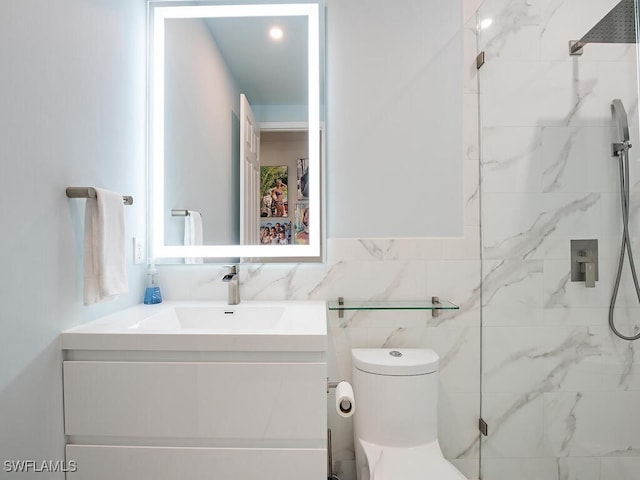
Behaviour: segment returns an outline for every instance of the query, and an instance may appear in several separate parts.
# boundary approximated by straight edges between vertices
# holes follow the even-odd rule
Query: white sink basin
[[[130,326],[130,330],[180,330],[184,329],[211,330],[222,333],[245,332],[269,332],[283,329],[282,319],[285,311],[285,307],[260,307],[252,306],[231,306],[227,307],[209,306],[188,306],[169,308],[157,314],[144,319]]]
[[[229,306],[222,302],[167,302],[157,305],[139,305],[63,332],[61,336],[62,348],[66,350],[138,350],[197,351],[326,351],[326,302],[296,302],[244,302],[235,306]]]

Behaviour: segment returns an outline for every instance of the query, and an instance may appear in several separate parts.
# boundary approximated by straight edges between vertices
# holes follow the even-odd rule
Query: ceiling
[[[301,16],[283,17],[208,18],[206,22],[219,49],[241,90],[248,98],[251,105],[307,105],[307,17]],[[283,31],[283,38],[278,41],[271,40],[269,30],[274,26],[279,26]]]

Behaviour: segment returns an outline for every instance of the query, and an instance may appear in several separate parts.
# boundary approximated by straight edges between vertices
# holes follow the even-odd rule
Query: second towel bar
[[[66,196],[69,198],[96,198],[96,191],[94,187],[68,187],[66,190]],[[123,196],[123,203],[126,205],[133,205],[133,196]]]
[[[191,211],[187,209],[172,209],[171,211],[171,215],[174,216],[189,216],[191,215]]]
[[[187,217],[191,215],[191,211],[192,212],[196,210],[191,210],[176,208],[172,208],[171,211],[171,216],[174,217]]]

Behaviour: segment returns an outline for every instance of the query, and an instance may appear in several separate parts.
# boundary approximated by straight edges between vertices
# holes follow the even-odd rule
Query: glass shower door
[[[481,171],[482,293],[482,416],[488,425],[488,435],[481,440],[481,477],[486,480],[628,480],[637,479],[640,466],[640,343],[617,338],[608,327],[608,314],[622,237],[618,160],[610,152],[618,130],[612,118],[611,101],[620,98],[629,113],[630,149],[630,227],[634,251],[640,251],[640,200],[640,148],[638,120],[638,51],[635,41],[637,10],[632,0],[632,13],[621,17],[632,25],[633,43],[614,43],[630,36],[612,21],[612,43],[585,43],[581,55],[570,55],[569,41],[579,40],[617,5],[620,0],[545,0],[541,1],[485,0],[478,10],[478,45],[486,61],[479,71]],[[598,240],[598,279],[593,288],[571,278],[571,240]],[[616,322],[624,332],[637,332],[640,325],[640,307],[628,269],[625,265],[615,311]]]

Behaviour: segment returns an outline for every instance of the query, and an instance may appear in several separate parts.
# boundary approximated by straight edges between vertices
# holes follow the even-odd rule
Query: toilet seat
[[[360,444],[364,452],[368,464],[369,478],[359,480],[468,480],[465,476],[447,460],[443,457],[438,441],[413,447],[389,447],[374,444],[361,440]]]

